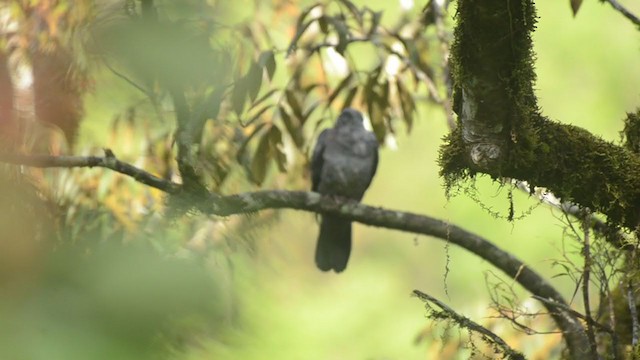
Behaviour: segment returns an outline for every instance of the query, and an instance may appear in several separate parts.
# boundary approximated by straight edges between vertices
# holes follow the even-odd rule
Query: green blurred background
[[[199,265],[166,263],[141,251],[123,257],[105,249],[104,261],[84,269],[82,264],[49,265],[62,272],[100,274],[88,282],[108,279],[114,290],[95,289],[81,279],[72,284],[102,301],[100,311],[88,310],[74,313],[80,318],[87,316],[112,325],[89,326],[91,330],[60,331],[60,323],[75,324],[67,318],[58,319],[46,311],[41,304],[61,298],[41,290],[42,303],[18,306],[24,314],[44,314],[52,329],[73,340],[29,337],[34,342],[22,345],[35,349],[50,349],[67,344],[87,343],[87,352],[50,351],[24,359],[79,359],[152,358],[161,355],[147,353],[117,337],[102,336],[113,325],[119,335],[128,323],[146,322],[135,316],[154,316],[157,312],[184,315],[195,307],[199,317],[208,317],[205,331],[191,345],[188,334],[182,334],[184,349],[169,352],[169,358],[192,359],[416,359],[465,358],[470,351],[448,346],[440,337],[447,330],[433,326],[425,316],[424,304],[410,295],[413,288],[431,294],[479,323],[487,322],[489,298],[486,277],[503,276],[480,259],[439,239],[354,224],[354,249],[347,269],[343,274],[323,273],[314,267],[313,256],[318,226],[313,214],[282,209],[265,222],[257,216],[232,217],[226,221],[211,221],[193,214],[187,217],[194,225],[161,220],[147,234],[132,236],[148,239],[158,248],[175,246],[178,254],[180,239],[224,233],[225,243],[199,260]],[[508,190],[485,178],[477,179],[478,199],[473,201],[464,192],[447,200],[436,162],[440,145],[448,130],[442,109],[421,105],[413,131],[408,135],[401,130],[397,137],[398,149],[382,148],[377,175],[363,201],[370,205],[418,213],[439,218],[481,235],[518,257],[548,279],[562,272],[551,260],[561,258],[563,250],[576,253],[580,245],[564,236],[565,223],[559,214],[522,193],[514,193],[515,215],[527,215],[513,222],[508,222]],[[581,126],[609,141],[619,142],[622,119],[640,103],[639,31],[608,5],[586,0],[575,19],[571,13],[569,1],[538,1],[539,22],[534,38],[538,72],[537,92],[543,113],[552,119]],[[112,147],[121,159],[140,155],[135,140],[110,138],[107,120],[123,110],[136,92],[119,80],[104,78],[87,100],[87,114],[77,147]],[[533,358],[553,358],[547,347],[557,344],[558,336],[523,336],[515,334],[506,323],[491,323],[494,330]],[[399,1],[355,1],[385,13],[383,21],[392,23],[400,12]],[[255,16],[252,1],[237,1],[229,10],[240,19]],[[565,276],[550,280],[568,299],[573,295],[574,283]],[[142,272],[150,291],[119,282]],[[113,318],[125,304],[133,304],[130,321]],[[309,184],[301,181],[292,185],[273,181],[288,190],[308,189]],[[521,301],[536,310],[526,294],[518,290]],[[110,292],[134,295],[119,300],[107,296]],[[639,14],[640,5],[631,1],[622,2]],[[188,300],[170,295],[195,292]],[[95,349],[113,349],[113,353],[94,354]],[[152,343],[163,341],[150,335],[143,340]],[[204,280],[194,266],[209,272]],[[484,207],[502,215],[498,219]],[[114,343],[99,343],[110,338]]]
[[[486,271],[497,271],[477,257],[438,239],[354,224],[354,248],[347,271],[339,275],[318,272],[312,263],[317,227],[313,214],[282,210],[281,222],[261,235],[254,273],[245,280],[253,285],[245,316],[250,319],[251,333],[238,333],[240,346],[222,350],[220,344],[213,345],[207,350],[232,358],[262,359],[271,358],[298,359],[436,359],[449,357],[441,348],[436,330],[433,340],[417,345],[413,342],[428,325],[421,302],[409,295],[412,289],[420,289],[444,301],[467,316],[480,321],[486,316],[489,299],[485,277]],[[581,126],[609,141],[619,142],[623,117],[640,103],[640,57],[638,53],[639,35],[637,29],[607,5],[587,0],[573,19],[568,1],[538,1],[539,24],[534,39],[537,56],[537,92],[543,113],[556,120]],[[446,199],[436,161],[441,140],[448,131],[443,113],[439,109],[422,107],[412,134],[399,134],[397,150],[383,149],[377,175],[363,201],[370,205],[420,213],[446,220],[485,237],[521,259],[547,278],[562,272],[550,261],[561,256],[564,223],[558,213],[519,193],[514,194],[516,215],[535,207],[531,214],[512,223],[506,220],[509,204],[506,190],[486,179],[477,181],[481,202],[503,216],[497,219],[463,194]],[[543,334],[514,340],[515,344],[534,357],[545,341]],[[569,299],[574,292],[573,281],[561,277],[550,281]],[[385,17],[397,12],[397,2],[368,1],[367,6],[385,10]],[[577,252],[578,245],[567,239],[567,249]],[[627,0],[629,7],[640,11],[640,5]],[[549,353],[542,352],[537,358],[548,358]]]

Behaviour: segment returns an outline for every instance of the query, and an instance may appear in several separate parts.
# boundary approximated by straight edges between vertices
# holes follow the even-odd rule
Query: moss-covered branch
[[[460,0],[459,4],[458,21],[452,54],[459,126],[449,137],[441,152],[441,172],[449,185],[480,172],[496,178],[505,177],[525,180],[534,186],[546,187],[564,201],[571,201],[607,215],[610,224],[634,229],[638,226],[640,211],[640,157],[627,149],[605,141],[580,128],[551,121],[540,114],[533,91],[534,73],[531,34],[535,27],[535,11],[531,0],[516,1],[494,0]]]

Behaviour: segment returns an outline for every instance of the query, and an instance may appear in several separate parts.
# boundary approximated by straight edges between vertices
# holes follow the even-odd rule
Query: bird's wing
[[[371,134],[372,135],[369,140],[367,145],[371,148],[372,156],[372,160],[371,158],[372,164],[371,171],[370,175],[368,179],[367,188],[369,187],[371,183],[373,178],[375,175],[377,170],[379,157],[378,152],[378,148],[379,146],[376,138],[375,135]]]
[[[326,129],[319,135],[312,155],[311,162],[312,191],[317,192],[321,178],[322,169],[324,161],[323,156],[326,144],[327,137],[329,133],[330,129]]]

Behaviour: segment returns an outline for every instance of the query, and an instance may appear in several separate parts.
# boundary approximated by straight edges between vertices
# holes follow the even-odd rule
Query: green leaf
[[[218,116],[225,90],[224,87],[220,86],[213,91],[206,99],[204,105],[206,106],[204,116],[207,119],[214,119]]]
[[[348,107],[352,104],[354,99],[358,92],[359,87],[357,86],[355,86],[350,89],[345,98],[342,108],[343,110]]]
[[[368,93],[367,102],[367,106],[372,127],[378,141],[378,142],[382,143],[386,134],[386,128],[384,122],[384,109],[383,104],[384,100],[373,90],[369,95]]]
[[[273,125],[269,131],[268,135],[271,153],[275,158],[276,163],[280,172],[286,172],[286,167],[287,161],[286,154],[282,150],[282,136],[281,132],[279,128]]]
[[[257,63],[252,63],[249,71],[246,76],[247,91],[250,101],[253,102],[256,98],[259,91],[261,87],[262,83],[263,72],[261,66]]]
[[[241,124],[244,126],[248,126],[250,125],[258,119],[259,119],[261,115],[265,113],[266,111],[276,105],[272,104],[267,104],[255,113],[247,122]]]
[[[306,18],[312,10],[316,7],[320,5],[319,3],[315,3],[304,10],[298,18],[296,26],[296,31],[294,36],[289,46],[287,51],[287,55],[291,54],[297,48],[297,43],[306,30],[314,20],[305,23]]]
[[[302,134],[301,127],[298,121],[294,119],[293,120],[284,107],[280,106],[278,110],[284,125],[292,139],[297,148],[301,150],[304,145],[304,140]]]
[[[243,112],[245,102],[247,98],[247,88],[246,79],[243,77],[237,80],[233,89],[231,97],[232,108],[238,116]]]
[[[331,20],[338,34],[338,43],[335,49],[341,55],[343,55],[348,45],[348,41],[350,33],[348,28],[346,24],[343,19],[336,17],[332,17]]]
[[[280,90],[276,88],[273,89],[269,90],[269,91],[256,100],[251,104],[251,108],[255,108],[256,107],[266,100],[276,92]]]
[[[327,35],[329,31],[329,21],[327,16],[324,15],[319,18],[318,17],[318,22],[320,29],[323,34]]]
[[[262,67],[266,69],[269,80],[272,80],[276,69],[276,65],[275,56],[273,51],[269,50],[261,53],[258,60],[258,64]]]
[[[236,159],[239,163],[243,163],[243,161],[242,160],[245,154],[246,149],[249,143],[267,124],[266,121],[265,123],[261,123],[255,126],[255,127],[249,136],[245,138],[241,145],[236,154]]]
[[[301,125],[305,124],[303,122],[304,118],[303,114],[302,107],[296,96],[294,92],[290,90],[286,90],[285,94],[287,101],[287,102],[293,111],[295,117],[296,116],[297,117],[301,124]]]
[[[412,96],[408,90],[405,86],[403,82],[398,80],[396,83],[398,96],[403,114],[404,120],[407,127],[407,132],[410,132],[412,130],[413,122],[413,117],[415,109],[415,102]]]
[[[377,11],[379,12],[372,12],[372,15],[371,26],[369,30],[368,35],[370,36],[375,33],[380,23],[380,22],[382,15],[382,11]]]
[[[251,172],[251,179],[255,184],[260,185],[264,182],[266,175],[267,164],[270,159],[271,155],[269,149],[269,138],[268,133],[261,137],[253,157],[250,168]]]
[[[370,74],[365,84],[364,89],[364,97],[363,101],[368,99],[372,96],[374,96],[374,88],[377,86],[378,82],[378,78],[382,68],[381,65],[375,68]]]
[[[347,0],[338,0],[339,2],[345,6],[359,24],[362,25],[362,14],[359,10],[351,1]]]
[[[341,91],[347,87],[351,82],[354,76],[354,72],[350,72],[338,85],[333,92],[328,98],[327,102],[327,106],[328,108],[337,97]]]
[[[580,8],[582,4],[583,0],[570,0],[570,4],[572,9],[573,15],[575,17]]]

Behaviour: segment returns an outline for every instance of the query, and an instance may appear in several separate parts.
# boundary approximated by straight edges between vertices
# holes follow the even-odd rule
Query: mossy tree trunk
[[[454,109],[458,116],[458,126],[449,136],[441,151],[441,172],[449,186],[480,173],[487,174],[494,178],[513,178],[526,181],[531,185],[545,187],[564,201],[570,201],[606,215],[610,226],[635,230],[638,226],[640,210],[640,157],[628,147],[618,146],[603,140],[578,127],[558,123],[545,118],[539,110],[533,88],[535,77],[531,34],[535,30],[536,18],[534,3],[530,0],[459,0],[458,5],[457,23],[451,57],[454,82]],[[568,347],[573,357],[588,358],[589,344],[582,326],[556,313],[556,320],[564,332]],[[630,114],[627,120],[630,130],[638,115]]]
[[[527,181],[530,185],[545,187],[563,200],[574,202],[606,215],[610,224],[634,230],[638,226],[640,211],[640,157],[626,148],[603,140],[581,128],[551,121],[540,113],[532,86],[535,79],[531,34],[535,28],[536,18],[533,1],[477,0],[463,0],[458,3],[458,18],[451,58],[455,83],[455,99],[454,108],[458,116],[458,127],[449,137],[441,152],[441,172],[449,185],[479,173],[485,173],[494,178],[507,177]],[[628,120],[638,119],[637,115],[630,114]]]

